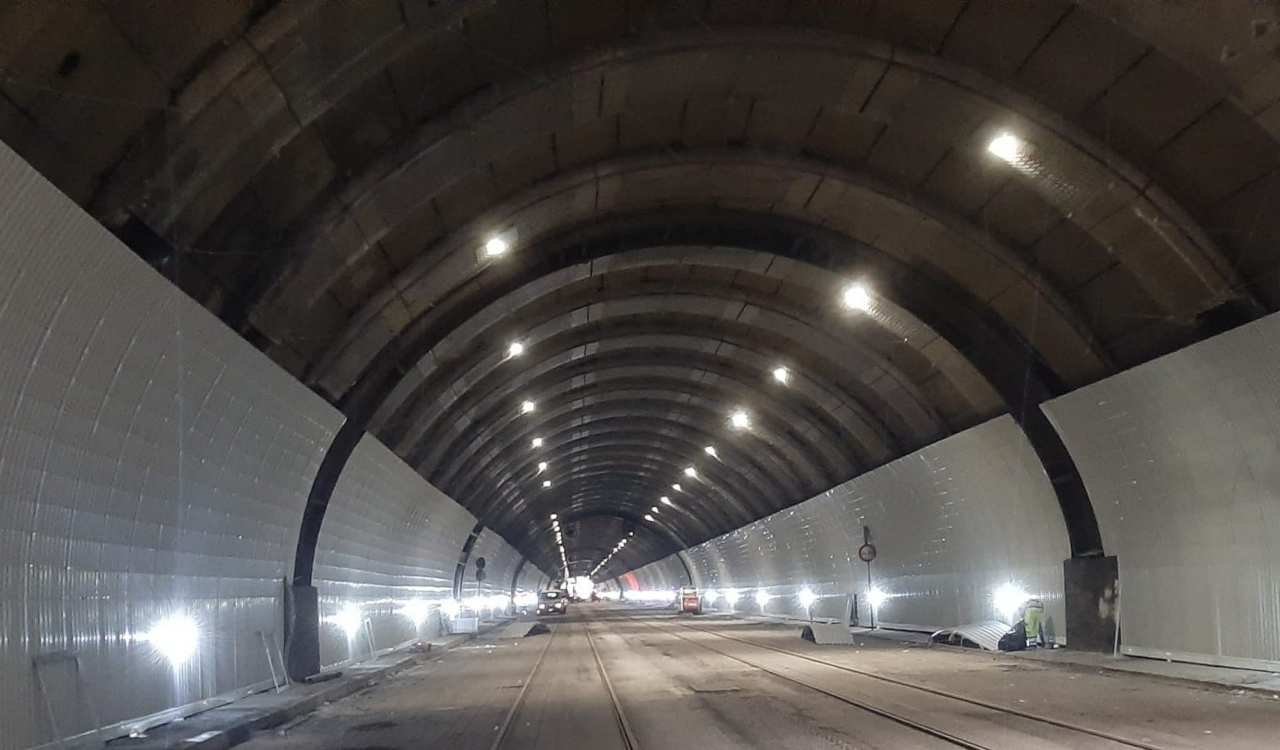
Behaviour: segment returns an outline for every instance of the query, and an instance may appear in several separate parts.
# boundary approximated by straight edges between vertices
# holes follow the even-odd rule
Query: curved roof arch
[[[1269,207],[1280,183],[1278,35],[1259,37],[1222,15],[1170,7],[1177,24],[1143,9],[1101,2],[833,3],[804,0],[471,1],[444,4],[370,0],[357,3],[214,3],[179,24],[164,10],[140,19],[123,7],[35,6],[7,36],[4,137],[137,251],[287,369],[343,409],[353,434],[368,429],[541,564],[555,566],[528,482],[531,437],[541,435],[568,513],[605,536],[637,532],[623,559],[633,567],[1001,412],[1014,414],[1057,483],[1076,552],[1092,550],[1090,508],[1063,448],[1038,403],[1280,305],[1280,219]],[[688,507],[643,520],[655,491],[703,441],[724,447],[710,478],[733,503],[690,495]],[[877,302],[870,314],[833,313],[843,284],[862,281]],[[733,403],[750,406],[758,430],[739,435],[723,423]],[[481,248],[494,232],[511,240],[507,256],[487,259]],[[570,555],[583,564],[614,546],[593,539]],[[522,359],[503,363],[503,346],[517,336],[528,343]],[[545,407],[526,419],[511,409],[527,396]],[[64,74],[53,67],[73,51],[81,66]],[[768,379],[775,366],[790,368],[785,388]]]

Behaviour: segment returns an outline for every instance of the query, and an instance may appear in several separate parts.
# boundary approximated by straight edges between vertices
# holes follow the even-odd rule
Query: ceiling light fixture
[[[652,513],[656,514],[660,513],[659,508],[656,506],[652,506],[651,509]]]
[[[493,236],[487,240],[484,246],[484,252],[487,257],[498,257],[506,253],[510,248],[509,244],[506,240],[499,236]]]
[[[1009,164],[1016,164],[1025,157],[1027,147],[1024,141],[1011,133],[1005,131],[996,135],[989,143],[987,148],[988,152]]]
[[[645,520],[650,522],[654,522],[655,520],[652,515],[648,514],[647,513],[644,517]]]
[[[543,438],[539,437],[534,437],[531,442],[531,446],[534,450],[542,447],[544,443]]]
[[[554,521],[558,520],[558,514],[554,513],[553,513],[551,514],[550,515],[550,519]]]
[[[704,452],[708,455],[713,457],[718,458],[718,455],[715,447],[710,445],[709,445],[704,448]]]
[[[548,462],[542,461],[537,464],[538,473],[541,473],[547,470],[548,466]]]
[[[513,358],[521,356],[524,352],[524,346],[520,341],[515,341],[510,344],[507,351],[508,358]]]
[[[543,488],[550,488],[552,484],[550,480],[544,480],[542,484]]]
[[[789,369],[784,366],[777,366],[772,372],[773,377],[776,382],[784,385],[788,384],[791,376]]]
[[[531,400],[524,400],[521,405],[520,409],[522,414],[528,414],[534,412],[536,409],[536,403]]]
[[[665,496],[660,497],[660,502],[668,506],[672,506],[672,502],[669,497]]]
[[[684,474],[688,477],[693,478],[697,478],[698,474],[696,468],[692,466],[684,468]]]
[[[730,417],[730,423],[733,428],[738,430],[749,429],[751,425],[750,417],[745,410],[739,409],[733,412]]]
[[[842,301],[845,307],[851,310],[866,312],[870,310],[872,305],[872,298],[867,288],[858,282],[847,286],[842,293]]]
[[[683,491],[681,485],[678,483],[673,483],[671,486],[673,490],[679,492]]]

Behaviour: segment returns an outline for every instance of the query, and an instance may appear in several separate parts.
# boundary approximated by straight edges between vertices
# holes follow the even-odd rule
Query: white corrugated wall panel
[[[803,614],[796,595],[806,586],[823,597],[814,614],[838,617],[851,593],[866,598],[866,566],[856,558],[864,524],[870,527],[879,554],[872,567],[874,584],[890,596],[877,613],[882,622],[924,629],[995,618],[991,594],[998,586],[1011,582],[1044,601],[1059,638],[1065,641],[1062,565],[1070,550],[1057,498],[1032,448],[1012,418],[1003,416],[945,439],[808,500],[687,550],[697,584],[702,588],[737,589],[743,594],[738,611],[760,612],[752,597],[760,590],[773,597],[765,610],[771,614]],[[636,583],[667,579],[672,557],[636,571]]]
[[[474,516],[429,483],[372,435],[364,436],[337,482],[319,537],[314,578],[321,600],[322,626],[322,664],[330,665],[369,655],[371,636],[374,649],[388,648],[416,638],[431,637],[439,633],[438,603],[451,598],[455,567],[461,549],[475,523]],[[348,608],[358,610],[370,629],[351,636],[343,630],[336,615]],[[415,612],[426,603],[428,619],[415,623],[407,614]]]
[[[1053,400],[1044,407],[1070,450],[1094,503],[1106,551],[1118,557],[1122,595],[1121,610],[1123,647],[1129,653],[1280,670],[1280,499],[1280,316],[1272,315]]]
[[[283,582],[288,574],[307,490],[323,453],[342,417],[165,281],[6,148],[0,150],[0,347],[0,673],[23,678],[0,680],[0,749],[20,748],[53,740],[50,723],[31,677],[33,656],[69,648],[79,653],[90,696],[103,723],[146,714],[270,678],[257,632],[281,638]],[[191,662],[174,670],[142,638],[154,622],[174,612],[188,613],[202,626],[201,650]],[[66,664],[42,667],[62,734],[91,729],[87,707],[75,698],[75,683]]]

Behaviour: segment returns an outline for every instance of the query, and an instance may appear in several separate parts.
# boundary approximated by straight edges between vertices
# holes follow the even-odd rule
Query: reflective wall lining
[[[923,630],[999,617],[992,593],[1006,583],[1044,601],[1058,641],[1066,641],[1061,562],[1069,555],[1066,531],[1055,495],[1031,446],[1010,417],[1003,416],[948,438],[838,486],[818,496],[687,550],[698,587],[738,591],[740,598],[734,608],[747,613],[804,616],[798,595],[805,586],[816,596],[815,616],[841,617],[851,595],[858,596],[860,620],[867,625],[867,567],[856,557],[867,525],[878,554],[872,565],[873,585],[888,596],[877,612],[879,623]],[[668,558],[635,571],[633,582],[643,588],[675,586],[684,573],[678,561]],[[770,597],[763,610],[754,598],[759,591]],[[723,598],[717,608],[729,608]]]
[[[342,422],[341,415],[173,287],[0,143],[0,372],[0,675],[0,750],[32,747],[101,726],[118,723],[271,681],[268,653],[283,647],[283,602],[306,496],[323,454]],[[448,595],[460,549],[476,520],[373,438],[364,438],[341,476],[320,535],[316,582],[323,600],[323,661],[332,663],[394,645],[439,625],[438,618],[415,625],[404,611],[406,602]],[[162,648],[182,638],[159,639],[156,625],[176,614],[194,624],[193,654],[171,665]],[[486,531],[483,550],[508,587],[518,556],[505,541]],[[354,628],[340,624],[351,610],[357,614]],[[79,656],[78,675],[67,655]],[[526,580],[542,573],[530,565]]]
[[[153,271],[1,144],[0,147],[0,356],[0,633],[0,749],[22,748],[50,741],[55,735],[33,675],[32,658],[70,649],[79,655],[88,698],[103,724],[134,717],[270,679],[262,635],[282,645],[282,593],[311,476],[342,417]],[[92,729],[92,710],[76,696],[77,681],[68,661],[39,668],[61,735]],[[198,650],[179,667],[172,666],[146,638],[149,631],[169,615],[187,615],[198,625]]]
[[[1044,407],[1072,453],[1092,497],[1108,552],[1118,557],[1121,586],[1121,632],[1126,653],[1280,671],[1280,556],[1275,549],[1280,533],[1280,373],[1280,316],[1272,315],[1048,402]]]
[[[439,634],[439,603],[450,598],[457,554],[475,522],[470,513],[427,482],[377,439],[366,434],[343,470],[329,505],[318,542],[315,579],[321,602],[321,662],[328,666],[412,640]]]

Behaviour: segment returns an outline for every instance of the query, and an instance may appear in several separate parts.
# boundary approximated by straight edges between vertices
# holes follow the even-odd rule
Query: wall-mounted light
[[[1006,622],[1012,622],[1021,606],[1032,597],[1017,585],[1011,582],[999,585],[993,592],[992,599],[994,607]]]
[[[873,609],[878,610],[881,606],[889,597],[887,593],[876,587],[872,587],[869,591],[867,596],[869,604]]]
[[[344,606],[334,615],[330,619],[331,622],[342,630],[348,638],[353,638],[358,632],[363,623],[363,613],[358,605],[350,604]]]
[[[404,604],[399,610],[400,614],[410,620],[415,628],[421,626],[426,620],[429,613],[429,606],[428,602],[421,600],[412,600]]]
[[[806,586],[801,589],[797,596],[799,602],[802,608],[808,611],[816,601],[818,597],[810,588]]]
[[[185,614],[174,614],[163,618],[154,624],[143,638],[175,667],[188,661],[198,649],[200,637],[200,629],[194,618]]]
[[[755,598],[757,605],[763,609],[772,598],[770,595],[763,591],[757,591]]]

